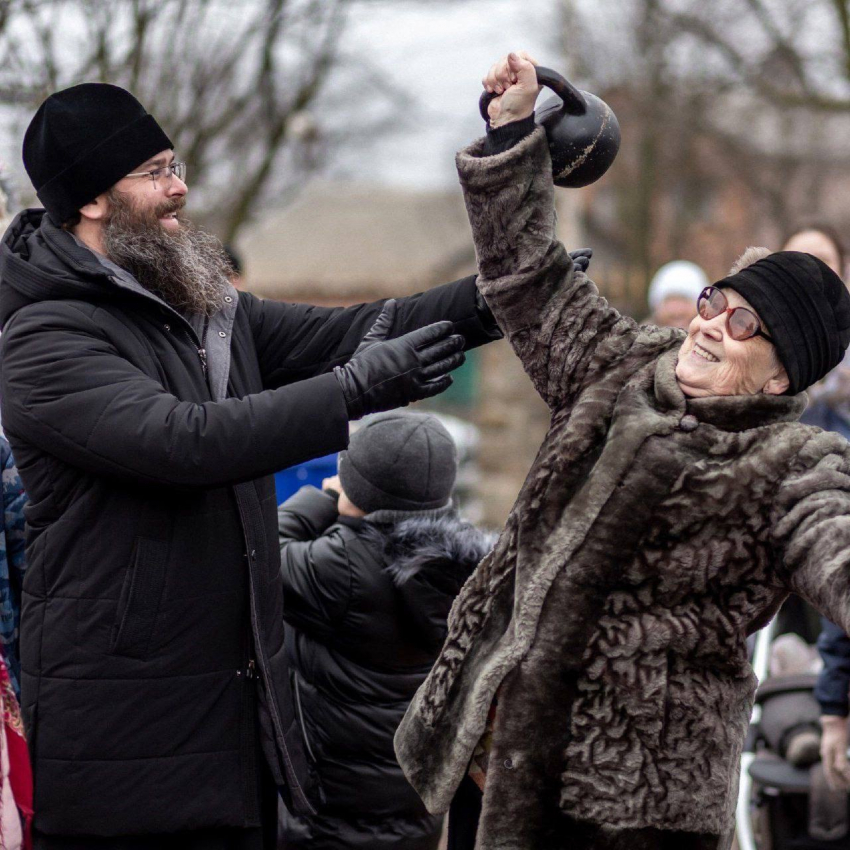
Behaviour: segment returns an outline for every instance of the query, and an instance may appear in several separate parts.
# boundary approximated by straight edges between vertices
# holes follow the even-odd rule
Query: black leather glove
[[[448,373],[460,366],[466,358],[462,350],[466,340],[461,336],[452,334],[453,323],[448,321],[434,323],[391,340],[387,339],[393,324],[397,307],[395,300],[388,300],[376,321],[345,366],[335,367],[334,372],[341,385],[350,420],[358,419],[367,414],[390,410],[441,393],[451,385],[452,379]]]
[[[593,253],[593,249],[588,248],[586,249],[581,249],[569,252],[569,255],[573,261],[574,267],[580,271],[586,274]]]

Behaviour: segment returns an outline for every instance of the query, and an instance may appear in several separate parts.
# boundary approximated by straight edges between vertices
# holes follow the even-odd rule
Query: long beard
[[[181,218],[181,227],[175,232],[165,230],[159,222],[160,217],[179,211],[185,205],[182,198],[164,201],[154,209],[142,212],[123,194],[113,189],[108,194],[110,213],[103,230],[103,244],[106,254],[113,262],[130,272],[142,286],[158,295],[177,312],[210,316],[222,307],[232,268],[221,244],[217,238],[196,228]]]

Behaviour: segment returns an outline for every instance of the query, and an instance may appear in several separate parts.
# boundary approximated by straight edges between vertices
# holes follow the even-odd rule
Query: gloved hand
[[[580,249],[569,252],[569,255],[573,261],[575,268],[584,273],[586,273],[593,253],[593,249],[588,248],[586,249]]]
[[[850,765],[847,758],[848,740],[848,719],[844,717],[824,715],[820,718],[822,730],[822,736],[820,750],[826,779],[828,784],[833,790],[850,789]]]
[[[451,385],[452,379],[448,373],[460,366],[465,361],[463,336],[452,334],[453,324],[448,321],[438,322],[391,340],[387,339],[393,324],[397,307],[395,300],[388,300],[376,321],[345,366],[335,367],[334,372],[341,385],[350,420],[358,419],[367,414],[390,410],[441,393]]]

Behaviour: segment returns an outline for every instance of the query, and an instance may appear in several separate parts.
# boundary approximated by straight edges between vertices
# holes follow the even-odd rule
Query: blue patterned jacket
[[[2,493],[3,521],[0,530],[0,644],[16,694],[20,700],[20,685],[19,634],[21,589],[25,567],[25,538],[23,509],[26,502],[26,496],[21,479],[16,468],[9,443],[4,437],[0,436],[0,468],[2,472]]]

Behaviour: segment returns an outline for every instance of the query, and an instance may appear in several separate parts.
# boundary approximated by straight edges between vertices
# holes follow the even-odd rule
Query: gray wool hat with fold
[[[424,413],[392,411],[371,417],[352,435],[348,449],[339,455],[339,476],[343,489],[351,502],[367,514],[379,511],[419,511],[440,508],[449,503],[457,472],[457,450],[451,435],[436,416]]]

